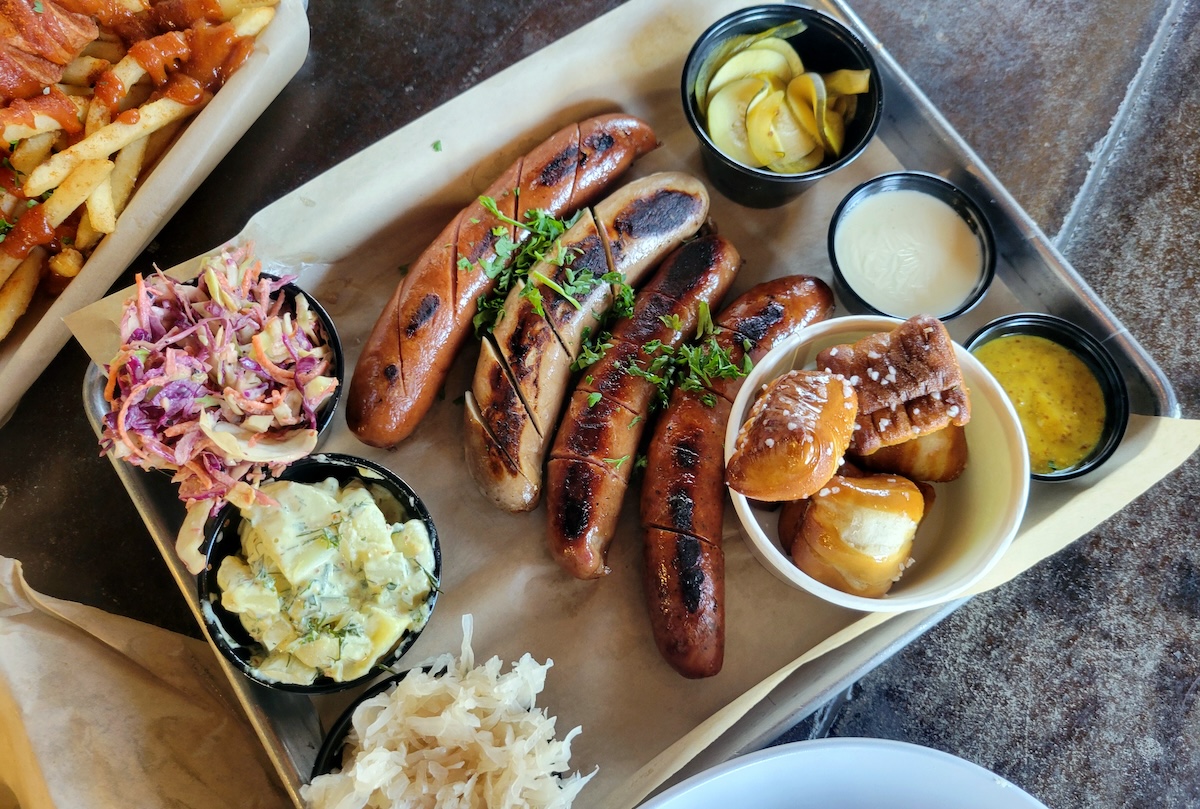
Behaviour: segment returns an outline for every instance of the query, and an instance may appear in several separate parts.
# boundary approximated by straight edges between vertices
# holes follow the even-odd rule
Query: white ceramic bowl
[[[1024,436],[1016,414],[999,383],[968,351],[955,343],[956,354],[970,393],[972,417],[965,429],[970,456],[966,471],[954,482],[933,484],[937,491],[935,503],[918,530],[911,555],[915,561],[886,596],[877,599],[857,596],[826,586],[801,571],[781,548],[778,533],[778,509],[763,508],[731,489],[730,494],[750,548],[759,561],[781,580],[838,605],[864,611],[898,612],[922,608],[951,600],[972,586],[994,566],[1012,542],[1024,514],[1029,490],[1029,462]],[[815,355],[825,347],[854,342],[868,335],[893,329],[901,320],[878,316],[852,316],[831,319],[810,327],[770,351],[749,374],[733,404],[725,442],[726,461],[732,453],[738,431],[745,420],[755,396],[765,383],[792,369],[812,368]]]

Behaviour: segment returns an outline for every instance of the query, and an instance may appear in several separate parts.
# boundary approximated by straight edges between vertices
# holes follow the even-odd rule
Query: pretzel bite
[[[800,569],[823,584],[854,595],[877,598],[886,594],[910,564],[910,550],[919,523],[924,515],[925,499],[915,484],[901,476],[878,474],[854,478],[835,475],[808,503],[801,518],[792,524],[795,534],[780,541],[790,548],[793,560]]]
[[[859,398],[858,424],[851,448],[858,455],[869,455],[884,446],[894,445],[943,428],[949,424],[964,425],[970,420],[970,405],[966,387],[951,338],[942,322],[932,316],[920,315],[909,319],[891,331],[868,336],[853,344],[835,346],[822,350],[817,356],[816,367],[830,373],[842,374],[854,386]]]
[[[803,499],[817,492],[835,473],[852,438],[858,407],[857,395],[847,380],[839,375],[812,371],[793,370],[768,383],[755,403],[740,430],[726,468],[726,481],[731,488],[751,499],[776,502]]]
[[[915,481],[948,482],[957,479],[966,468],[969,456],[965,427],[949,423],[945,428],[925,434],[899,444],[883,447],[872,454],[854,457],[861,465],[873,471],[897,473]]]

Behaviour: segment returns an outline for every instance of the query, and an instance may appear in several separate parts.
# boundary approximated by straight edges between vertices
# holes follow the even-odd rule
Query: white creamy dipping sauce
[[[844,210],[834,235],[834,248],[838,266],[847,284],[871,307],[891,315],[905,318],[920,314],[943,316],[955,311],[974,292],[983,272],[983,250],[979,237],[949,204],[929,194],[909,189],[895,189],[872,194]]]

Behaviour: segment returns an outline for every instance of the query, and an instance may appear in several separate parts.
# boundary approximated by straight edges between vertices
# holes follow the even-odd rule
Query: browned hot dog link
[[[547,466],[548,540],[552,555],[571,575],[585,580],[607,574],[606,552],[614,536],[620,509],[656,386],[628,370],[633,361],[646,370],[654,358],[645,346],[656,341],[674,348],[696,329],[701,302],[711,307],[720,301],[742,262],[731,243],[719,236],[705,236],[682,246],[668,257],[653,278],[638,295],[634,313],[613,328],[612,346],[596,364],[586,369],[570,399],[568,412],[559,428]]]
[[[496,228],[504,228],[518,243],[529,235],[525,230],[508,228],[476,201],[467,206],[414,262],[375,324],[354,370],[347,398],[347,423],[362,442],[390,448],[408,436],[433,403],[452,362],[470,332],[479,296],[491,288],[495,280],[479,269],[476,263],[495,257]],[[508,168],[483,194],[494,198],[501,213],[523,222],[527,211],[539,209],[561,217],[589,203],[638,157],[658,145],[653,131],[644,122],[627,115],[605,115],[565,127]]]
[[[641,497],[641,518],[645,533],[645,587],[654,638],[662,655],[681,675],[694,678],[712,676],[722,668],[724,643],[724,593],[722,535],[725,501],[723,453],[724,435],[733,400],[744,378],[714,379],[707,388],[712,405],[705,404],[705,391],[674,390],[668,408],[659,416],[647,450],[647,461]],[[775,344],[811,324],[825,319],[833,312],[833,294],[825,283],[809,276],[791,276],[762,283],[735,300],[717,317],[717,341],[739,365],[747,352],[754,363]]]

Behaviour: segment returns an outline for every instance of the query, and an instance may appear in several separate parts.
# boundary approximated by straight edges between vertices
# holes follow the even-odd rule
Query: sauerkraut
[[[445,655],[410,673],[385,692],[364,701],[354,711],[340,771],[318,777],[300,790],[311,809],[381,809],[385,807],[460,808],[569,807],[583,786],[596,774],[568,773],[571,741],[582,731],[577,726],[561,740],[555,738],[556,719],[534,705],[553,661],[539,664],[527,652],[504,673],[498,656],[476,667],[471,644],[471,616],[464,616],[461,656]]]

